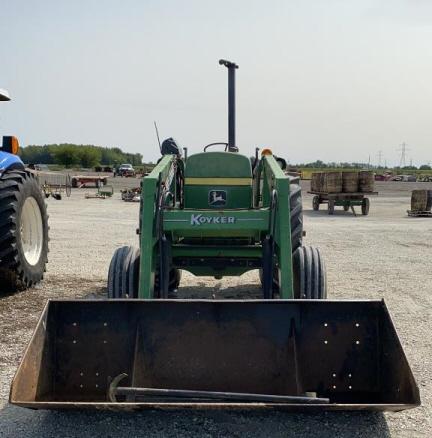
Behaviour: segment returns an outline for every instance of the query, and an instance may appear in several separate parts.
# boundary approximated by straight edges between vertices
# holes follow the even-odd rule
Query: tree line
[[[84,168],[91,168],[100,165],[116,165],[124,163],[129,163],[133,165],[141,165],[143,158],[142,154],[136,152],[135,154],[124,152],[118,147],[110,148],[92,145],[80,145],[64,143],[63,144],[35,145],[30,145],[20,149],[20,156],[24,163],[29,164],[57,164],[68,168],[78,166]]]

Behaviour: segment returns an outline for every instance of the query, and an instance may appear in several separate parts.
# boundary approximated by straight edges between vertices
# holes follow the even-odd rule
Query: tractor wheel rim
[[[24,256],[28,264],[34,266],[38,263],[42,252],[43,242],[43,224],[41,211],[39,205],[34,197],[28,197],[23,204],[21,216],[21,225],[20,229],[21,235],[21,242]]]

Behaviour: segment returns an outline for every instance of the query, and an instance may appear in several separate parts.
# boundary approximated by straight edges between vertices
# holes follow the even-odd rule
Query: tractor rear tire
[[[291,234],[292,254],[302,245],[303,233],[303,223],[302,200],[300,181],[300,177],[295,177],[289,176],[290,182],[290,214]],[[274,297],[277,292],[278,294],[279,286],[278,270],[275,266],[273,278],[273,286],[272,297],[264,297],[265,299]],[[263,285],[263,272],[260,268],[259,275],[261,285]]]
[[[138,248],[130,246],[125,246],[117,249],[112,257],[109,269],[108,278],[108,299],[119,298],[138,298],[139,265],[140,257],[140,252]]]
[[[302,246],[297,249],[293,256],[293,273],[294,295],[295,299],[327,299],[327,287],[325,265],[319,249],[312,246]]]
[[[302,203],[302,199],[300,181],[299,177],[290,177],[290,211],[291,233],[292,252],[294,252],[297,248],[301,246],[302,242],[303,234],[303,220]]]
[[[34,174],[23,170],[14,170],[5,172],[0,179],[0,291],[9,293],[28,288],[33,286],[42,280],[46,268],[48,249],[48,219],[44,197]]]
[[[179,286],[181,279],[182,275],[182,271],[176,268],[172,268],[169,275],[168,298],[173,298],[176,296],[176,292]],[[159,270],[156,270],[155,276],[154,293],[155,298],[160,298],[159,274]]]

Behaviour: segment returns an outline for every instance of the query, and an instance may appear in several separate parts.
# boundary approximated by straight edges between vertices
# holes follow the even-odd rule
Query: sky
[[[218,63],[220,57],[237,62],[237,144],[243,154],[252,155],[256,147],[268,147],[293,163],[321,160],[378,163],[381,150],[381,164],[400,165],[400,144],[407,144],[406,161],[417,165],[432,162],[432,3],[428,0],[216,0],[125,0],[119,1],[73,0],[0,0],[0,87],[8,90],[14,101],[0,104],[0,134],[18,136],[22,145],[66,142],[120,147],[126,151],[142,153],[145,161],[155,161],[159,155],[153,122],[157,121],[161,137],[173,137],[191,153],[199,152],[208,143],[227,140],[227,72]]]

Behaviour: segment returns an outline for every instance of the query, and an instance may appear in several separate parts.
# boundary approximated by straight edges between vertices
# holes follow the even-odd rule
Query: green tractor
[[[384,301],[326,301],[326,278],[322,259],[317,248],[303,246],[301,193],[298,179],[284,175],[284,162],[265,149],[251,160],[239,153],[235,143],[234,86],[236,64],[221,59],[229,74],[229,141],[223,144],[224,151],[210,151],[219,144],[208,144],[202,153],[181,157],[181,150],[171,138],[161,144],[162,159],[142,183],[139,235],[140,248],[124,247],[117,249],[110,264],[108,280],[108,300],[49,301],[45,309],[12,384],[10,402],[19,406],[41,409],[77,408],[106,409],[156,409],[188,408],[205,409],[366,410],[401,410],[417,406],[420,402],[418,389]],[[172,299],[180,282],[180,272],[185,269],[195,275],[212,277],[237,276],[254,269],[260,270],[263,295],[261,300],[188,300]]]
[[[225,276],[238,276],[250,270],[259,269],[264,300],[279,297],[285,299],[295,298],[318,299],[326,298],[326,282],[325,267],[318,248],[302,245],[303,229],[301,190],[299,178],[284,175],[285,161],[274,156],[269,149],[263,149],[260,158],[258,148],[253,159],[240,154],[235,144],[235,64],[222,60],[229,73],[229,143],[211,143],[200,153],[182,157],[181,150],[173,139],[164,140],[161,147],[162,158],[152,172],[142,180],[142,192],[140,214],[140,249],[128,246],[117,249],[111,261],[108,279],[108,298],[141,298],[145,299],[173,297],[180,282],[182,269],[198,276],[208,276],[219,279]],[[216,147],[222,147],[224,151],[212,151]]]

